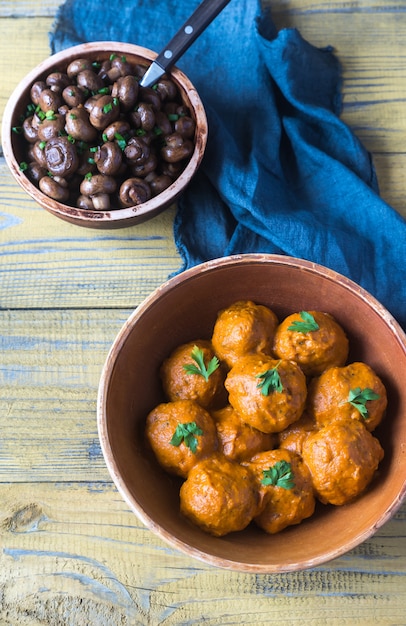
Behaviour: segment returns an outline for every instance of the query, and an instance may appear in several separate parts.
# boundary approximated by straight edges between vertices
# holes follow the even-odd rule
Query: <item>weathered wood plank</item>
[[[0,481],[9,481],[10,471],[15,481],[25,481],[28,475],[32,481],[61,480],[87,480],[90,474],[94,480],[109,480],[99,444],[96,420],[96,398],[101,370],[114,337],[131,311],[60,311],[0,311],[0,351],[1,355],[0,382],[0,413],[2,417],[0,467]]]
[[[50,483],[46,484],[5,484],[0,486],[0,539],[7,546],[0,556],[0,621],[9,624],[88,625],[141,624],[175,626],[182,624],[241,624],[242,614],[246,625],[293,624],[371,625],[369,615],[374,617],[373,623],[384,625],[403,624],[405,592],[402,576],[406,551],[405,531],[406,513],[405,507],[375,536],[347,555],[319,568],[299,573],[259,576],[216,569],[182,555],[165,544],[142,526],[128,509],[110,483]]]
[[[0,210],[0,308],[91,307],[102,308],[106,306],[134,307],[182,265],[176,251],[172,231],[174,208],[170,209],[147,223],[124,229],[103,231],[78,227],[63,221],[44,211],[21,190],[7,171],[4,161],[0,166],[0,192],[2,199]]]
[[[3,161],[0,165],[0,193],[2,200],[0,211],[0,309],[91,307],[135,307],[173,272],[181,268],[181,260],[176,251],[172,231],[174,209],[170,209],[150,222],[126,229],[111,231],[101,231],[85,229],[68,224],[45,212],[20,189],[9,174]],[[406,154],[380,154],[374,156],[383,199],[406,217],[406,189],[404,181]]]

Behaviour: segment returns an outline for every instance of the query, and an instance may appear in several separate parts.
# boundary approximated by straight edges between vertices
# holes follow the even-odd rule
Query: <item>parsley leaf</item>
[[[279,373],[277,369],[281,361],[278,361],[277,365],[273,368],[269,369],[262,373],[257,375],[256,378],[262,379],[257,383],[257,388],[260,388],[262,395],[267,396],[269,395],[271,391],[276,391],[280,393],[283,391],[283,385]]]
[[[260,483],[266,486],[273,485],[288,490],[292,489],[295,485],[293,478],[293,474],[290,463],[284,460],[282,460],[277,462],[267,470],[263,470],[263,477]]]
[[[203,376],[207,383],[210,375],[219,367],[219,360],[214,356],[206,366],[204,362],[204,354],[203,350],[199,348],[195,345],[192,350],[191,357],[197,365],[191,364],[187,364],[183,365],[183,369],[189,374],[195,374]]]
[[[202,435],[203,433],[202,429],[194,422],[188,423],[179,423],[169,443],[174,446],[179,446],[183,440],[185,444],[194,454],[197,449],[198,441],[196,435]]]
[[[305,311],[301,311],[300,316],[303,321],[295,320],[292,323],[288,328],[288,330],[292,330],[297,332],[306,333],[315,331],[319,329],[319,325],[318,324],[311,313]]]
[[[366,402],[370,400],[375,400],[380,398],[379,394],[376,394],[372,389],[368,388],[361,390],[360,386],[350,390],[347,402],[351,404],[351,405],[358,410],[364,419],[367,419],[369,415],[366,406]]]

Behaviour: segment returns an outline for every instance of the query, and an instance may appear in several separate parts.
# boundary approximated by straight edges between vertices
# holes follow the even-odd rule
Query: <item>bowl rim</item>
[[[14,154],[13,143],[13,113],[28,85],[33,83],[41,75],[48,71],[57,64],[65,62],[66,57],[100,53],[107,54],[113,52],[130,54],[142,57],[151,62],[157,57],[157,53],[147,48],[135,44],[105,40],[79,44],[62,50],[44,59],[23,78],[14,89],[5,106],[2,123],[2,144],[4,157],[13,177],[29,196],[49,212],[56,216],[82,226],[88,226],[89,221],[94,222],[94,227],[98,227],[105,223],[112,227],[130,225],[130,221],[144,221],[153,217],[173,203],[189,182],[194,173],[199,167],[206,147],[208,135],[208,125],[206,113],[201,99],[196,89],[188,77],[178,67],[173,66],[167,71],[179,88],[186,93],[192,109],[199,118],[199,131],[196,135],[194,150],[191,157],[184,169],[168,188],[144,203],[131,207],[108,210],[95,210],[91,211],[67,205],[49,198],[38,189],[20,169],[19,164]],[[37,200],[40,195],[41,203]]]
[[[350,551],[375,534],[377,530],[390,520],[406,499],[406,480],[398,495],[383,512],[379,512],[379,517],[371,527],[355,535],[340,548],[334,548],[318,556],[309,558],[284,566],[268,564],[244,563],[232,560],[210,554],[186,543],[169,533],[155,521],[149,517],[132,497],[130,492],[120,478],[120,473],[109,442],[107,421],[105,408],[115,360],[114,354],[118,354],[123,346],[135,323],[156,300],[174,287],[201,272],[211,272],[221,265],[222,267],[239,264],[261,263],[294,266],[338,282],[356,297],[367,302],[386,323],[403,349],[406,359],[406,334],[391,313],[371,294],[352,280],[337,272],[317,263],[286,255],[259,253],[245,253],[218,258],[207,261],[185,270],[170,278],[145,298],[129,316],[119,331],[109,350],[101,372],[97,396],[97,424],[100,443],[106,465],[118,491],[134,513],[143,524],[165,542],[185,554],[210,565],[240,572],[269,574],[299,571],[322,565]]]

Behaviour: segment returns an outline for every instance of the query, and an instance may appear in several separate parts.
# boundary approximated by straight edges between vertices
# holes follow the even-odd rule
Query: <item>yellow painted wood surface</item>
[[[168,547],[138,522],[112,484],[101,454],[96,425],[96,395],[101,368],[113,339],[134,307],[181,265],[172,239],[173,210],[135,228],[103,232],[77,228],[45,213],[17,187],[0,156],[0,626],[119,625],[248,625],[289,624],[368,626],[372,624],[395,626],[406,625],[406,505],[372,538],[343,557],[313,570],[292,574],[258,576],[218,570],[191,559]],[[373,154],[383,198],[406,217],[406,5],[403,0],[276,0],[272,2],[274,19],[279,27],[296,26],[308,40],[318,46],[333,45],[343,67],[344,117]],[[0,118],[13,87],[37,63],[49,55],[48,36],[58,5],[58,1],[14,0],[0,3]]]

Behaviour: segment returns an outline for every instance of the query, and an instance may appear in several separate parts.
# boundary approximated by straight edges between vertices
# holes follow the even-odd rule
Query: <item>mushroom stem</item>
[[[109,194],[105,193],[99,193],[101,194],[96,194],[92,196],[91,197],[93,204],[94,208],[98,210],[102,210],[109,209],[110,207],[110,198]]]

